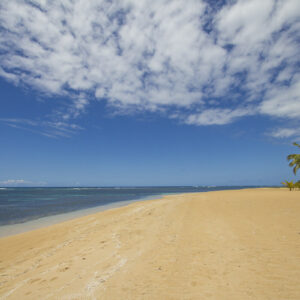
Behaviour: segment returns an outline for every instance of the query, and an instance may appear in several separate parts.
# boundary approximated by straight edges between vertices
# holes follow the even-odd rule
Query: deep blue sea
[[[230,189],[237,189],[248,188],[243,186],[219,187],[205,187],[201,186],[197,187],[181,186],[175,187],[115,187],[81,188],[76,187],[56,188],[0,188],[0,225],[14,224],[34,220],[43,217],[65,213],[83,209],[90,208],[123,201],[143,199],[154,196],[177,193],[203,192]]]

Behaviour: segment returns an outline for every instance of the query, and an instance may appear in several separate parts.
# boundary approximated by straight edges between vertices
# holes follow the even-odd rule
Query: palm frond
[[[300,145],[297,143],[295,142],[292,144],[300,148]]]
[[[289,165],[290,167],[294,167],[293,170],[293,171],[296,176],[297,171],[300,167],[300,154],[291,154],[287,156],[287,160],[290,161]],[[300,149],[300,145],[298,143],[294,142],[293,145],[299,147]]]
[[[300,164],[296,164],[296,165],[293,170],[294,174],[296,175],[297,170],[300,168]]]
[[[289,160],[293,159],[298,155],[296,154],[291,154],[287,156],[287,160]]]

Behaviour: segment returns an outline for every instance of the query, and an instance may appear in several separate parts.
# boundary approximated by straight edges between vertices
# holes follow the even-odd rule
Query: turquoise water
[[[237,187],[193,187],[184,186],[180,187],[119,187],[85,188],[70,187],[62,188],[0,188],[0,225],[4,225],[21,223],[37,219],[43,217],[66,213],[88,208],[100,206],[124,201],[142,199],[152,196],[176,193],[205,192],[219,190],[248,188],[239,186]]]

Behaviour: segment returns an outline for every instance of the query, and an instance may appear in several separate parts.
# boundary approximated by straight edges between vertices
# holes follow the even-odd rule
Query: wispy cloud
[[[270,133],[271,136],[277,138],[288,138],[293,137],[299,139],[300,137],[300,128],[278,128]]]
[[[227,124],[232,122],[236,119],[245,116],[254,114],[255,109],[237,109],[233,110],[229,109],[222,109],[216,108],[214,109],[207,109],[197,114],[191,114],[187,117],[185,121],[187,124],[204,125],[222,125]]]
[[[11,127],[17,128],[29,131],[53,138],[62,137],[70,137],[75,134],[78,130],[82,130],[83,128],[76,124],[68,122],[58,121],[35,121],[27,119],[2,118],[1,118],[0,117],[0,122],[1,122]]]
[[[5,186],[24,186],[43,186],[47,184],[46,182],[34,182],[22,179],[7,179],[9,180],[0,181],[0,185]]]
[[[64,95],[73,100],[67,111],[61,112],[58,123],[39,123],[39,126],[53,128],[44,134],[68,135],[75,129],[69,123],[83,112],[92,100],[104,100],[117,110],[129,109],[133,111],[163,111],[171,117],[176,116],[185,123],[198,125],[225,124],[247,115],[260,114],[279,118],[296,119],[300,117],[300,78],[299,74],[300,2],[296,0],[267,0],[231,1],[225,5],[213,6],[206,1],[195,0],[157,1],[140,0],[112,1],[105,0],[75,1],[38,1],[2,0],[0,6],[0,75],[15,84],[25,84],[49,95]],[[27,127],[38,128],[35,124],[27,123]],[[18,122],[9,122],[16,127]]]
[[[0,184],[6,185],[19,184],[27,184],[31,182],[27,181],[26,181],[22,179],[8,179],[10,180],[0,181]]]

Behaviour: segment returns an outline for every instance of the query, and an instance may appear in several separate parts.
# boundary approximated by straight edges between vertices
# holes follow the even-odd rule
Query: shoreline
[[[27,221],[20,223],[8,224],[0,226],[0,239],[2,238],[11,236],[39,229],[58,224],[68,221],[76,219],[94,214],[108,210],[121,207],[126,206],[139,201],[156,200],[163,198],[166,194],[162,194],[160,195],[156,195],[144,197],[139,199],[120,201],[115,202],[107,204],[97,206],[89,208],[81,209],[69,212],[53,215],[42,217],[32,220]]]

